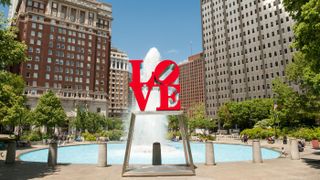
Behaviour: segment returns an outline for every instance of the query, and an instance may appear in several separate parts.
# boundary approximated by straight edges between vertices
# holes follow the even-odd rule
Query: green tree
[[[18,114],[22,116],[23,115],[19,112],[24,112],[20,109],[24,109],[25,97],[23,94],[24,85],[24,81],[21,77],[5,71],[0,71],[0,123],[4,125],[10,125],[14,126],[17,125],[17,118],[13,118]],[[14,111],[17,110],[17,112]]]
[[[189,119],[188,124],[190,131],[194,131],[196,129],[201,129],[203,130],[203,134],[206,130],[213,130],[216,126],[216,122],[213,120],[209,119],[206,115],[205,108],[204,104],[198,104],[192,108],[192,117]]]
[[[108,130],[123,130],[123,123],[122,119],[118,118],[107,118],[106,121],[107,122],[106,126]]]
[[[107,125],[107,122],[105,117],[97,113],[89,112],[87,113],[86,122],[86,130],[91,133],[96,133],[96,132],[104,130]]]
[[[175,132],[179,131],[179,121],[177,116],[173,115],[169,115],[168,118],[168,130],[171,131]]]
[[[81,132],[84,132],[86,128],[86,122],[87,114],[86,110],[82,107],[78,106],[77,109],[77,113],[75,118],[73,119],[72,124],[75,127]]]
[[[286,9],[290,14],[296,22],[294,28],[295,38],[294,42],[292,46],[298,50],[294,55],[294,62],[289,65],[287,69],[287,74],[290,80],[294,81],[301,85],[302,88],[304,88],[307,96],[314,96],[308,100],[320,101],[320,45],[320,5],[319,0],[284,0],[284,5]],[[315,110],[319,112],[319,109]]]
[[[2,4],[4,6],[9,5],[7,6],[11,5],[10,0],[0,0],[0,4]]]
[[[233,126],[233,122],[232,115],[229,108],[230,107],[232,102],[229,102],[219,107],[218,112],[217,112],[220,123],[221,124],[222,124],[224,128],[228,129],[232,127]]]
[[[3,70],[10,66],[21,63],[22,62],[27,61],[27,57],[25,53],[27,47],[24,43],[17,40],[17,37],[18,31],[17,27],[11,26],[7,26],[7,22],[4,18],[2,13],[0,13],[0,65],[0,70]]]
[[[47,127],[49,136],[52,136],[54,132],[54,128],[63,125],[66,121],[66,115],[59,99],[55,95],[52,91],[48,91],[48,92],[41,96],[36,107],[32,113],[33,124],[39,127],[43,126]]]
[[[271,113],[272,104],[272,100],[270,99],[252,99],[254,100],[250,100],[239,102],[229,102],[219,108],[218,112],[218,116],[224,128],[228,129],[229,128],[233,128],[236,126],[242,129],[248,128],[252,128],[258,121],[265,119],[269,117]]]
[[[278,106],[275,112],[273,112],[276,119],[273,121],[280,123],[280,125],[284,127],[289,126],[295,126],[299,124],[302,112],[301,110],[302,104],[303,103],[298,93],[296,92],[290,87],[279,79],[274,79],[273,84],[272,91],[276,94],[275,98],[274,98]]]

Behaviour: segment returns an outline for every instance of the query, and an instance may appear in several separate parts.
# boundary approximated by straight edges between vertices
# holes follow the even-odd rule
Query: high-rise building
[[[22,75],[27,85],[26,92],[28,99],[27,103],[32,109],[36,104],[38,97],[49,89],[55,92],[61,98],[63,106],[67,112],[69,116],[74,115],[76,105],[84,105],[90,111],[95,111],[107,115],[108,109],[107,103],[109,88],[110,49],[111,35],[112,7],[108,4],[99,2],[95,0],[21,0],[15,3],[11,8],[10,14],[17,14],[17,20],[14,24],[19,28],[19,39],[28,45],[27,55],[31,61],[23,63],[15,70]]]
[[[215,117],[220,106],[229,101],[241,101],[253,98],[267,98],[273,96],[272,89],[272,80],[278,77],[285,80],[285,71],[286,65],[292,61],[292,52],[295,50],[289,47],[294,37],[292,29],[294,23],[279,0],[201,0],[202,32],[203,47],[205,62],[205,78],[206,108],[208,116]]]
[[[130,99],[129,94],[129,65],[128,58],[127,54],[115,48],[112,48],[111,51],[110,77],[109,92],[109,101],[110,99],[109,108],[109,116],[112,117],[120,117],[124,115],[127,115],[129,111],[129,103]]]
[[[188,61],[183,63],[179,64],[180,74],[179,81],[181,89],[180,92],[182,93],[180,94],[181,106],[182,110],[190,115],[192,115],[192,107],[199,105],[203,103],[204,103],[204,62],[203,53],[199,53],[192,56],[188,57]]]

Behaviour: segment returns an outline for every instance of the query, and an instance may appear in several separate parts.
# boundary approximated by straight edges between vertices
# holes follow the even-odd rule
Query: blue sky
[[[112,38],[112,46],[116,47],[128,53],[130,59],[143,59],[150,47],[158,47],[163,59],[171,59],[180,62],[186,59],[191,55],[191,43],[192,45],[192,54],[200,52],[202,48],[201,41],[201,27],[200,4],[200,0],[103,0],[104,2],[111,3],[113,7]],[[0,10],[6,14],[7,14],[7,10],[1,7]]]

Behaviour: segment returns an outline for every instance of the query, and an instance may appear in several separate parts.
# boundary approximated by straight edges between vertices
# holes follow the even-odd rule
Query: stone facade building
[[[203,53],[200,53],[189,57],[187,62],[184,62],[180,64],[179,63],[180,75],[179,79],[181,90],[180,98],[181,102],[181,106],[182,110],[190,115],[192,114],[190,108],[191,108],[197,105],[204,103],[204,62]]]
[[[201,0],[202,30],[202,37],[205,62],[205,82],[206,104],[207,114],[212,117],[216,117],[218,108],[225,103],[229,101],[242,101],[254,98],[267,98],[273,96],[272,89],[272,80],[278,77],[285,81],[285,69],[287,64],[293,61],[292,53],[295,50],[289,47],[294,38],[293,29],[293,21],[285,10],[280,0]],[[299,87],[292,85],[297,91]]]
[[[14,71],[22,75],[27,85],[26,92],[28,99],[28,104],[33,109],[35,105],[35,99],[48,90],[53,90],[60,98],[68,115],[74,115],[74,110],[77,105],[82,104],[86,106],[90,111],[97,112],[107,115],[108,111],[108,101],[110,65],[111,35],[112,8],[109,4],[97,2],[96,0],[20,0],[16,1],[12,1],[13,6],[10,7],[9,16],[16,14],[18,20],[14,23],[19,29],[19,39],[27,44],[28,48],[27,53],[30,61],[23,63],[18,67],[16,67]]]
[[[109,92],[109,97],[110,101],[109,106],[109,116],[112,117],[120,117],[124,115],[128,114],[129,110],[130,97],[129,94],[129,64],[128,59],[129,61],[127,54],[115,48],[112,48],[111,51],[110,77]]]

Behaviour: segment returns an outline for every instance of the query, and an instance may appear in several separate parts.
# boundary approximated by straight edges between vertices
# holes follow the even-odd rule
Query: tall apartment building
[[[183,63],[179,64],[180,74],[179,81],[181,89],[180,92],[182,93],[180,94],[181,106],[182,110],[190,115],[192,115],[192,108],[197,105],[204,103],[204,62],[203,53],[199,53],[188,57],[188,61]]]
[[[285,80],[285,71],[286,65],[292,61],[292,53],[294,50],[289,48],[294,36],[292,31],[293,21],[285,10],[280,0],[201,0],[202,30],[203,48],[205,59],[206,102],[207,114],[212,117],[216,116],[218,108],[225,103],[229,101],[241,101],[253,98],[265,98],[273,96],[272,89],[272,80],[277,77]]]
[[[28,48],[27,53],[30,61],[23,63],[15,70],[22,75],[27,85],[26,92],[28,99],[28,104],[31,108],[35,107],[37,101],[40,96],[49,89],[54,91],[61,98],[63,106],[69,116],[74,115],[76,106],[83,105],[90,111],[99,112],[107,116],[108,108],[107,102],[109,89],[109,79],[111,32],[112,10],[111,5],[93,0],[20,0],[16,1],[12,1],[13,6],[11,7],[9,16],[16,14],[18,20],[14,23],[19,29],[19,39],[27,44]]]
[[[110,77],[109,92],[109,101],[110,99],[109,108],[109,116],[112,117],[120,117],[124,115],[128,114],[129,110],[130,95],[129,90],[129,64],[128,59],[129,61],[127,54],[115,48],[112,48],[111,51]]]

